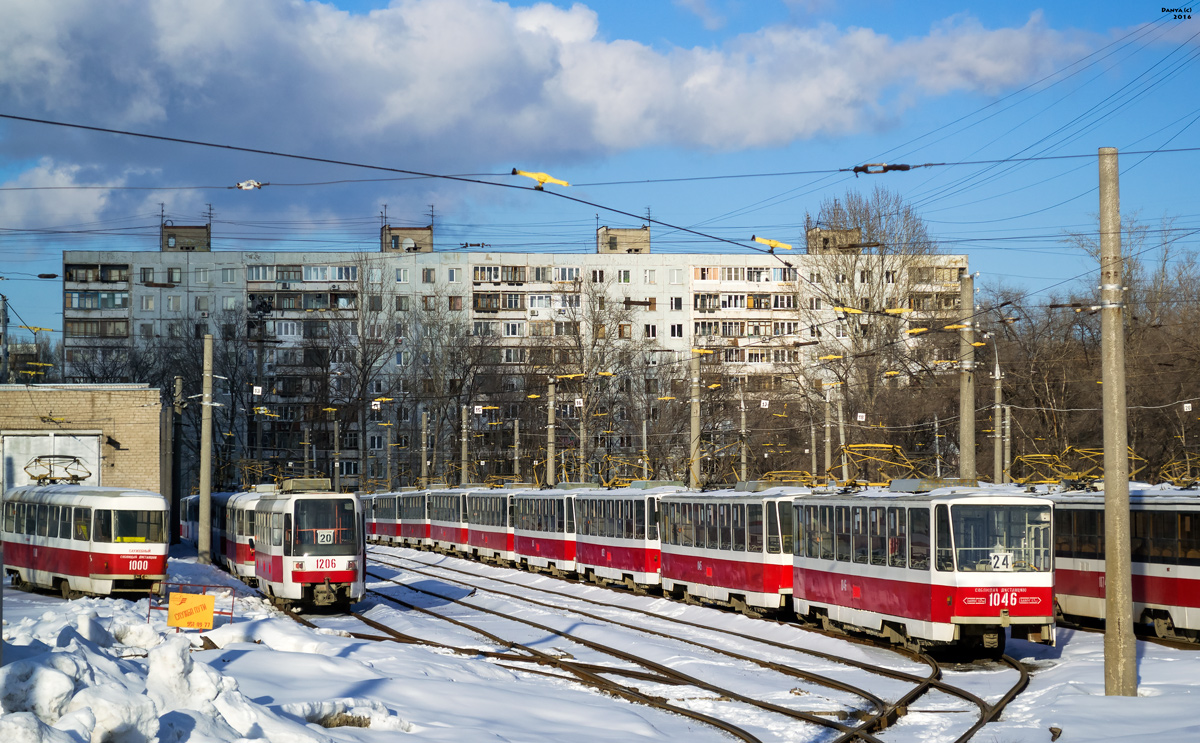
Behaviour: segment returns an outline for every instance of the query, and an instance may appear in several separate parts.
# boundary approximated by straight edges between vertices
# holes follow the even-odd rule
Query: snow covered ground
[[[201,650],[199,634],[177,634],[165,627],[165,612],[149,612],[145,601],[85,599],[67,603],[56,597],[4,589],[4,665],[0,672],[0,743],[199,743],[259,740],[283,743],[392,741],[402,736],[439,741],[545,741],[730,740],[725,734],[674,715],[627,703],[562,680],[503,668],[494,663],[419,646],[359,641],[332,630],[309,630],[276,613],[241,584],[218,570],[198,565],[180,554],[171,559],[173,581],[227,585],[236,599],[236,621],[205,634],[218,649]],[[1031,686],[1009,707],[1002,721],[986,726],[975,740],[997,743],[1050,740],[1050,727],[1062,728],[1061,741],[1142,741],[1155,734],[1169,740],[1200,740],[1193,704],[1200,702],[1200,653],[1138,643],[1140,694],[1136,699],[1103,696],[1103,636],[1060,629],[1057,649],[1010,641],[1009,653],[1035,667]],[[881,736],[887,741],[927,741],[947,714],[918,705],[905,720]],[[401,632],[465,644],[437,620],[406,612]],[[824,650],[839,647],[852,656],[879,652],[815,636],[812,645]],[[808,740],[812,733],[793,728],[777,730],[783,740]],[[752,621],[723,612],[710,614],[713,622]],[[368,726],[328,726],[342,716]],[[969,681],[954,673],[946,680],[967,686]]]

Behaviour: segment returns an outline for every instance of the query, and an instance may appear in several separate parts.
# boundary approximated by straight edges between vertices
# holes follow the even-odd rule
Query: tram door
[[[1053,554],[1051,538],[1051,521],[1034,521],[1026,524],[1025,544],[1029,547],[1032,553],[1032,563],[1035,569],[1042,571],[1052,569]]]

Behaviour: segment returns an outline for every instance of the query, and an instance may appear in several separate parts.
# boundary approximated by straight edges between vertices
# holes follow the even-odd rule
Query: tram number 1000
[[[150,560],[129,560],[128,567],[129,572],[137,574],[146,574],[149,570],[150,564]]]

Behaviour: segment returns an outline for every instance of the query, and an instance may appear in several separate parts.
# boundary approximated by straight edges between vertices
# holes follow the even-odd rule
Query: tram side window
[[[819,540],[820,558],[828,560],[833,560],[835,556],[834,521],[834,510],[833,506],[819,506],[820,523],[819,528]]]
[[[1101,559],[1104,554],[1104,524],[1103,511],[1096,509],[1087,509],[1075,512],[1075,528],[1072,533],[1073,539],[1074,556],[1087,559]]]
[[[4,516],[3,527],[4,531],[11,533],[15,531],[17,504],[14,502],[8,502],[4,504]]]
[[[1152,527],[1151,561],[1160,564],[1177,564],[1178,558],[1178,529],[1179,521],[1177,511],[1156,511],[1151,513]]]
[[[275,547],[279,547],[283,545],[283,541],[282,514],[273,512],[270,516],[270,544]]]
[[[768,526],[767,553],[780,553],[781,547],[780,532],[778,514],[775,501],[764,503],[768,519]]]
[[[59,530],[60,506],[56,505],[48,506],[48,517],[47,532],[46,536],[49,538],[58,538]]]
[[[1055,551],[1055,556],[1067,558],[1075,556],[1075,552],[1073,543],[1074,527],[1074,516],[1076,512],[1063,508],[1059,508],[1054,511]]]
[[[836,520],[836,560],[849,562],[851,558],[851,539],[850,506],[837,506],[835,510]]]
[[[887,565],[886,543],[887,535],[885,517],[886,509],[882,507],[871,507],[868,512],[869,529],[870,563],[874,565]]]
[[[782,502],[778,505],[781,525],[781,536],[782,542],[781,549],[784,554],[794,554],[795,543],[793,540],[794,533],[793,522],[793,510],[790,502]]]
[[[25,511],[24,528],[23,533],[30,535],[36,535],[37,508],[37,504],[28,504]]]
[[[1184,565],[1200,565],[1200,534],[1198,530],[1200,526],[1200,513],[1194,512],[1179,512],[1180,525],[1179,564]]]
[[[112,541],[112,511],[105,509],[97,509],[94,513],[93,530],[92,541],[107,543]]]
[[[645,508],[645,503],[640,501],[631,501],[630,505],[634,513],[634,529],[633,538],[636,540],[641,540],[646,538],[646,528],[647,522]]]
[[[746,549],[745,510],[746,504],[734,504],[732,514],[733,546],[733,551],[744,552]]]
[[[707,546],[708,549],[721,549],[721,523],[719,519],[716,504],[706,504],[706,513],[708,527]]]
[[[91,508],[77,507],[74,510],[74,526],[73,531],[74,539],[84,541],[89,540],[90,522],[91,524]]]
[[[909,518],[910,549],[909,554],[909,565],[910,569],[928,570],[930,565],[930,523],[929,512],[922,508],[912,508],[908,510]]]
[[[851,508],[852,522],[853,546],[853,563],[868,563],[868,536],[866,518],[866,507],[860,506],[855,506]]]
[[[908,549],[906,523],[906,512],[904,508],[890,507],[887,510],[888,548],[888,566],[905,568]]]
[[[45,504],[40,504],[37,506],[36,527],[36,535],[40,537],[46,537],[48,532],[49,522],[49,507]]]
[[[647,518],[646,522],[647,526],[646,537],[649,540],[658,540],[660,536],[658,527],[659,515],[659,506],[657,498],[647,498],[645,502],[645,506],[647,510]]]
[[[761,553],[763,550],[763,508],[761,504],[747,504],[747,551]]]
[[[1131,511],[1131,559],[1135,562],[1150,562],[1150,514],[1144,511]]]
[[[954,571],[954,558],[948,506],[944,505],[938,505],[935,510],[936,524],[936,563],[938,571]]]
[[[575,511],[574,498],[567,500],[565,504],[566,514],[566,533],[572,534],[576,532],[575,521]]]
[[[59,516],[58,538],[63,539],[71,539],[71,519],[72,511],[70,506],[62,506]]]
[[[728,551],[732,550],[732,527],[731,504],[725,503],[718,505],[718,512],[720,549]]]
[[[707,544],[708,518],[707,509],[705,504],[689,504],[694,520],[694,546],[698,548],[705,548]]]

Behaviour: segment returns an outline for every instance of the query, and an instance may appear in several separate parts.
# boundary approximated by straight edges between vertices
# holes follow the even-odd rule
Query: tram
[[[577,570],[582,577],[600,584],[620,583],[636,589],[660,586],[661,546],[659,535],[659,501],[661,497],[681,490],[683,486],[661,485],[643,489],[634,487],[612,490],[586,490],[577,492],[575,502],[578,519],[576,542]]]
[[[20,486],[4,494],[3,517],[4,569],[15,587],[36,587],[58,591],[65,597],[161,594],[167,575],[168,536],[166,528],[169,507],[163,495],[149,491],[110,487],[60,484]]]
[[[575,491],[556,489],[537,490],[525,491],[516,495],[514,506],[514,541],[516,556],[521,564],[531,569],[544,570],[556,575],[576,573]]]
[[[1130,486],[1131,567],[1133,619],[1162,637],[1200,642],[1200,493],[1167,486]],[[1105,543],[1104,493],[1075,491],[1051,494],[1048,498],[1055,504],[1055,536],[1054,549],[1057,607],[1064,619],[1102,621],[1106,616],[1105,565]]]
[[[473,558],[500,563],[511,564],[516,560],[514,522],[514,501],[517,491],[509,490],[471,492],[467,496],[467,550]]]
[[[658,503],[662,525],[660,532],[662,560],[661,581],[664,594],[687,600],[698,598],[733,607],[747,613],[787,608],[792,592],[792,498],[805,490],[788,487],[775,487],[757,492],[727,490],[703,492],[683,492],[663,496]]]
[[[1051,553],[1052,504],[1036,497],[979,492],[932,491],[924,494],[899,493],[874,489],[856,493],[799,495],[794,501],[795,547],[793,585],[795,613],[801,618],[829,629],[852,628],[910,647],[949,645],[980,648],[997,657],[1003,653],[1007,627],[1015,637],[1050,645],[1055,643],[1054,572]]]

